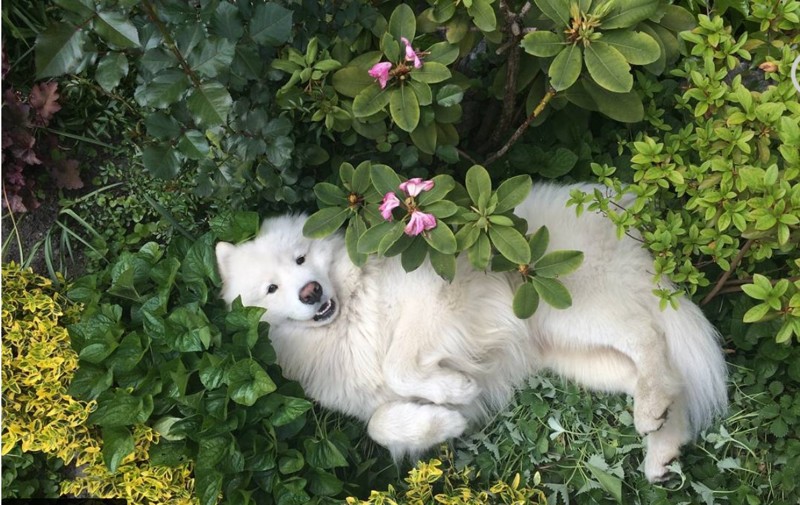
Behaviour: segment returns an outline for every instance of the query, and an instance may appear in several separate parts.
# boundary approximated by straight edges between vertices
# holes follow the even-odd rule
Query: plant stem
[[[557,93],[553,88],[549,88],[534,110],[513,134],[502,148],[484,161],[483,165],[487,166],[495,161],[505,155],[512,145],[517,142],[524,132],[529,126],[542,112],[548,104]]]
[[[749,250],[753,243],[753,239],[748,239],[732,262],[728,271],[724,272],[715,285],[711,292],[701,301],[701,305],[705,305],[711,301],[720,291],[738,266],[746,253]]]

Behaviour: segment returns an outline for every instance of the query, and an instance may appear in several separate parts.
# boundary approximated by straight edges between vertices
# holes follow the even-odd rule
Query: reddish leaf
[[[62,109],[58,101],[60,96],[57,92],[58,83],[54,82],[40,83],[33,86],[30,95],[29,103],[37,112],[44,124],[47,124],[55,113]]]
[[[52,169],[52,176],[58,187],[65,189],[80,189],[84,186],[79,174],[79,161],[72,159],[65,160],[61,160],[53,164]]]

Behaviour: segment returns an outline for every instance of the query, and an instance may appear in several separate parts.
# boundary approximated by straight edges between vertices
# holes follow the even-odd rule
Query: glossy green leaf
[[[401,3],[393,11],[389,20],[388,31],[398,43],[403,36],[413,44],[416,33],[416,16],[409,4]]]
[[[489,228],[489,238],[496,249],[505,257],[514,263],[527,265],[530,261],[530,248],[523,235],[513,228],[494,225]]]
[[[347,195],[344,190],[333,184],[325,182],[319,182],[314,187],[314,192],[319,202],[326,206],[343,206],[348,204]]]
[[[428,124],[420,123],[410,134],[412,141],[419,150],[427,154],[434,154],[436,150],[438,133],[435,122],[432,122]]]
[[[198,88],[194,88],[187,100],[187,107],[197,124],[205,128],[221,125],[225,123],[233,102],[231,96],[225,86],[220,83],[215,81],[211,81],[203,84]]]
[[[446,66],[440,63],[434,62],[423,62],[423,67],[413,69],[409,74],[412,79],[421,82],[431,84],[442,82],[450,78],[452,74]]]
[[[532,277],[531,281],[541,299],[556,309],[564,309],[569,308],[572,304],[572,298],[565,286],[559,280],[546,278]]]
[[[105,91],[110,92],[120,83],[121,79],[128,74],[129,68],[127,57],[122,53],[112,52],[101,58],[95,71],[95,80]]]
[[[446,255],[454,254],[456,251],[456,240],[452,231],[448,225],[437,220],[437,225],[433,228],[423,233],[423,237],[432,248]]]
[[[326,207],[311,215],[306,221],[303,228],[303,235],[310,238],[323,238],[337,231],[345,221],[350,211],[348,208],[336,207]]]
[[[601,21],[601,29],[606,30],[631,27],[651,17],[658,11],[660,3],[659,0],[616,0],[613,4],[611,11]]]
[[[120,425],[119,427],[105,427],[102,431],[102,453],[104,462],[110,473],[116,472],[123,460],[134,451],[134,439],[129,429]]]
[[[497,22],[496,15],[489,0],[472,0],[471,5],[467,7],[467,12],[472,18],[475,25],[480,30],[484,32],[492,32],[496,30],[497,26]]]
[[[646,33],[624,30],[616,30],[603,33],[602,41],[620,52],[630,64],[637,65],[645,65],[653,62],[657,60],[661,54],[661,47],[655,39]]]
[[[491,256],[491,246],[489,236],[482,232],[479,232],[479,234],[473,245],[467,250],[470,262],[475,269],[479,271],[483,271],[488,267]]]
[[[644,107],[642,103],[641,98],[637,93],[633,91],[626,93],[614,93],[607,90],[590,81],[586,80],[579,84],[586,90],[597,106],[599,111],[611,118],[618,121],[631,123],[641,121],[644,117]]]
[[[522,48],[529,54],[539,57],[551,57],[555,56],[563,50],[567,43],[561,35],[545,30],[539,30],[528,33],[524,36],[521,43]]]
[[[420,109],[418,100],[416,95],[410,87],[406,86],[400,86],[391,91],[390,95],[390,113],[396,125],[403,130],[409,132],[413,131],[419,123],[420,117]]]
[[[496,213],[502,213],[511,210],[523,202],[530,192],[532,185],[532,181],[529,175],[518,175],[510,178],[504,181],[497,189],[497,195],[498,201],[494,211]]]
[[[630,66],[622,54],[612,46],[601,41],[595,41],[585,48],[585,62],[587,70],[597,84],[609,91],[617,93],[625,93],[630,91],[633,85],[633,76],[630,70]]]
[[[389,192],[399,192],[398,187],[401,182],[400,178],[394,170],[386,165],[378,164],[374,164],[371,168],[371,178],[373,185],[380,195],[384,195]]]
[[[290,40],[293,21],[293,12],[274,2],[269,2],[265,4],[257,4],[250,22],[250,36],[256,43],[272,46],[277,46],[287,42]]]
[[[465,181],[467,191],[472,201],[477,204],[489,194],[492,190],[492,185],[491,178],[487,170],[483,167],[479,165],[473,165],[467,172]]]
[[[532,316],[538,307],[539,303],[539,296],[533,285],[529,282],[524,282],[516,291],[513,299],[512,306],[515,315],[521,319],[526,319]]]
[[[568,27],[570,24],[570,5],[568,0],[535,0],[535,3],[545,15],[556,23],[558,27]]]
[[[142,162],[145,168],[155,177],[163,179],[171,179],[177,176],[180,171],[181,165],[180,160],[175,150],[167,144],[156,144],[147,146],[142,150]]]
[[[434,185],[432,189],[427,191],[424,191],[417,196],[417,203],[422,206],[426,206],[432,203],[439,201],[455,188],[455,181],[452,176],[444,174],[442,175],[438,175],[432,178]]]
[[[51,25],[37,36],[35,46],[35,55],[36,77],[40,79],[62,75],[74,71],[78,66],[84,56],[84,45],[87,41],[87,37],[84,31],[68,23],[59,22]]]
[[[358,240],[363,234],[367,228],[366,224],[361,216],[356,214],[349,221],[345,234],[345,242],[347,251],[351,261],[357,266],[363,266],[369,257],[365,254],[358,252]]]
[[[456,272],[456,255],[443,253],[433,249],[430,252],[430,260],[435,272],[446,280],[451,281],[454,279]]]
[[[395,226],[395,222],[384,221],[368,229],[358,238],[357,251],[362,254],[372,254],[377,252],[379,248],[384,236],[391,232]]]
[[[138,31],[133,23],[123,14],[119,12],[105,11],[99,11],[97,14],[97,20],[95,26],[95,30],[97,34],[113,47],[122,48],[135,48],[140,46]]]
[[[355,98],[353,102],[353,113],[355,117],[367,117],[383,110],[390,102],[392,88],[382,89],[375,83],[363,89]]]
[[[548,73],[551,86],[557,91],[562,91],[573,85],[580,75],[582,68],[582,63],[583,57],[581,49],[577,44],[573,44],[566,47],[559,52],[551,63]]]
[[[232,365],[228,373],[228,383],[229,387],[228,392],[232,400],[240,405],[251,406],[261,397],[276,390],[276,386],[264,369],[253,359],[247,358]]]
[[[545,226],[541,226],[538,230],[529,237],[528,241],[531,253],[531,262],[537,262],[545,253],[549,244],[549,229]]]
[[[534,268],[536,275],[540,277],[553,278],[573,272],[582,264],[584,256],[582,251],[558,250],[547,254],[535,263]]]

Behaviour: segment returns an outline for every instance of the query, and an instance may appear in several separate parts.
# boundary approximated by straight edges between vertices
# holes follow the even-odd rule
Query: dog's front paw
[[[474,401],[480,395],[480,389],[478,385],[472,378],[460,373],[452,372],[454,373],[441,374],[431,381],[429,395],[426,395],[430,401],[437,404],[448,405],[465,405]]]
[[[648,394],[650,395],[639,395],[634,397],[634,424],[638,433],[643,436],[657,431],[662,428],[668,417],[673,398],[668,395]]]

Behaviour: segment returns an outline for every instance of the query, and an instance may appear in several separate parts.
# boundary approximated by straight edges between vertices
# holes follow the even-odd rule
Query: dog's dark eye
[[[278,286],[274,284],[270,284],[267,291],[270,294],[275,292],[278,288]]]
[[[305,261],[305,257],[304,255],[302,256],[297,257],[296,262],[297,265],[302,265]]]

